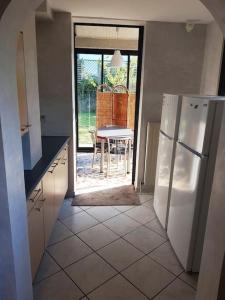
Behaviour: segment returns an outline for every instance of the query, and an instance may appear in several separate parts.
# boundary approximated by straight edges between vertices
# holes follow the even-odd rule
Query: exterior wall
[[[39,94],[38,85],[37,57],[36,37],[35,22],[35,14],[33,13],[26,21],[22,28],[24,39],[24,52],[25,62],[26,84],[27,107],[28,111],[28,120],[31,125],[29,129],[28,134],[24,135],[23,139],[26,146],[23,150],[24,154],[24,165],[25,169],[32,169],[35,165],[40,159],[42,155],[41,131],[40,120]]]
[[[74,167],[73,163],[74,159],[73,152],[73,112],[74,114],[73,105],[72,76],[72,43],[71,34],[72,22],[70,13],[58,12],[53,14],[53,21],[36,21],[37,39],[38,67],[40,102],[40,107],[42,123],[42,135],[53,136],[71,136],[69,159],[69,194],[72,195],[74,191]]]
[[[203,64],[202,76],[200,93],[203,94],[213,95],[217,95],[218,91],[220,71],[222,53],[223,49],[223,36],[221,31],[216,22],[211,22],[207,27],[205,47],[205,52]]]
[[[135,185],[138,189],[143,179],[144,171],[145,149],[146,138],[147,122],[160,122],[161,117],[162,97],[163,93],[170,93],[174,94],[187,93],[199,94],[200,90],[201,76],[203,61],[204,50],[206,29],[206,25],[196,25],[194,29],[191,33],[186,33],[184,24],[176,23],[148,22],[145,28],[144,49],[142,77],[143,85],[141,95],[141,104],[139,118],[139,129],[138,137],[137,164]]]

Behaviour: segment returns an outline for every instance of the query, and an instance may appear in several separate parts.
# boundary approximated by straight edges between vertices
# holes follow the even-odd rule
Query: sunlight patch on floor
[[[106,161],[104,164],[104,173],[100,173],[100,154],[97,155],[97,158],[93,168],[92,167],[92,153],[77,153],[77,172],[76,189],[75,191],[77,195],[80,194],[87,193],[104,190],[111,188],[123,186],[131,184],[132,180],[132,174],[125,174],[124,162],[123,158],[119,161],[118,166],[115,157],[112,160],[110,171],[110,175],[106,176]]]

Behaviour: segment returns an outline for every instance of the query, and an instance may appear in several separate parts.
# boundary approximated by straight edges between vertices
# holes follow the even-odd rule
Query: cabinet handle
[[[39,213],[41,210],[41,208],[37,207],[35,207],[35,211],[36,209]]]
[[[36,191],[36,193],[33,198],[29,198],[30,201],[33,202],[34,202],[36,198],[41,190],[41,188],[37,190],[34,190],[35,193]]]

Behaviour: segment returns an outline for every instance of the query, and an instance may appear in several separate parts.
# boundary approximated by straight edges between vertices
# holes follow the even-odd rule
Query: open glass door
[[[102,54],[77,54],[77,96],[78,130],[78,148],[89,148],[93,146],[90,133],[88,132],[92,129],[96,127],[96,89],[99,84],[101,84],[102,73]]]

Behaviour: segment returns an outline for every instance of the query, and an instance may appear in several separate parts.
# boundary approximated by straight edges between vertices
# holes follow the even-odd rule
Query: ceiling
[[[121,19],[125,20],[144,21],[157,21],[180,22],[185,22],[188,20],[196,20],[200,23],[207,23],[213,20],[212,16],[199,0],[63,0],[49,0],[50,5],[53,9],[58,10],[71,12],[73,16],[80,17],[103,18]]]
[[[77,25],[76,28],[76,37],[79,38],[89,38],[102,39],[107,40],[112,39],[117,40],[115,39],[122,40],[138,40],[139,32],[140,31],[136,28],[122,28],[98,26],[81,26]]]

